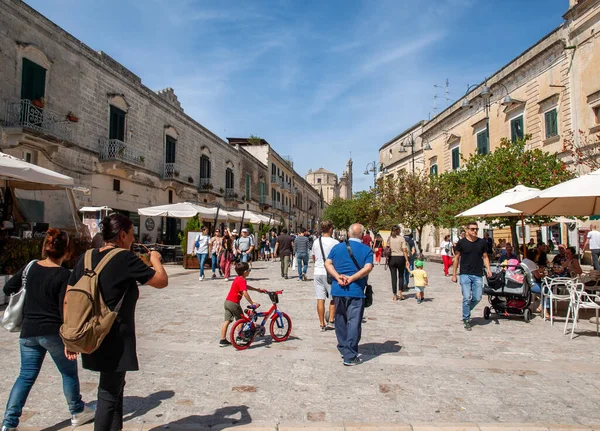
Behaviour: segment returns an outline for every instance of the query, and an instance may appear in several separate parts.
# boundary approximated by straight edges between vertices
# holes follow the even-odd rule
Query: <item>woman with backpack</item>
[[[30,391],[40,371],[47,352],[49,353],[62,376],[63,390],[71,415],[71,426],[78,426],[93,420],[95,412],[82,401],[76,360],[69,360],[66,354],[65,347],[59,333],[59,329],[62,323],[62,306],[70,271],[62,267],[63,261],[70,258],[74,246],[66,232],[52,228],[47,231],[42,247],[42,260],[30,262],[6,283],[3,290],[7,296],[16,293],[21,289],[23,281],[26,281],[26,300],[24,305],[20,336],[20,345],[21,367],[19,376],[13,386],[8,399],[2,427],[2,431],[12,431],[17,429],[22,411]]]
[[[131,251],[134,240],[134,228],[132,220],[121,214],[112,214],[101,221],[101,231],[106,245],[99,249],[94,249],[91,254],[92,268],[84,268],[84,255],[77,263],[68,282],[72,287],[84,276],[85,270],[93,270],[105,256],[115,249],[122,249],[108,261],[98,276],[98,283],[105,304],[111,311],[118,307],[118,315],[111,328],[97,350],[90,354],[82,354],[82,365],[85,369],[100,372],[94,430],[99,431],[121,430],[123,426],[123,399],[126,371],[137,371],[139,367],[136,350],[135,320],[134,315],[139,293],[137,282],[157,288],[165,288],[168,283],[168,277],[161,263],[161,254],[155,251],[150,251],[150,267]]]
[[[449,269],[451,266],[453,261],[452,256],[452,244],[450,241],[450,236],[446,235],[440,245],[440,253],[443,263],[444,273],[446,277],[449,275]]]

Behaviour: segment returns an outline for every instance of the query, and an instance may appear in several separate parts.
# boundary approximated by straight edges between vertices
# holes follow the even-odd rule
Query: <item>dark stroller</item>
[[[483,292],[488,295],[488,300],[491,305],[484,307],[484,319],[489,320],[492,311],[498,315],[506,316],[515,315],[523,316],[525,322],[529,322],[531,317],[531,291],[532,275],[528,268],[520,263],[515,265],[506,265],[498,266],[493,270],[491,279],[484,276],[484,281]]]

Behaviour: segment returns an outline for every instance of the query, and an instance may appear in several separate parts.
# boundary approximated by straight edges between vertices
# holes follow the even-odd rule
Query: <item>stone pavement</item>
[[[316,316],[311,264],[308,283],[279,277],[279,263],[256,262],[249,284],[271,290],[284,289],[279,305],[293,320],[292,338],[282,343],[273,343],[269,335],[256,341],[246,352],[217,346],[223,311],[222,304],[230,285],[222,280],[198,282],[197,272],[169,266],[170,286],[162,290],[142,286],[137,311],[138,353],[142,370],[128,374],[125,392],[126,429],[223,429],[227,427],[258,430],[326,429],[347,430],[506,429],[591,429],[600,422],[600,337],[595,336],[595,327],[582,318],[580,334],[572,340],[562,334],[562,318],[553,326],[537,317],[528,324],[519,318],[501,318],[485,322],[482,317],[483,301],[474,312],[474,331],[464,332],[460,318],[461,289],[442,274],[441,264],[427,263],[431,283],[426,292],[427,301],[417,306],[412,290],[405,301],[393,303],[388,272],[381,266],[376,266],[370,278],[375,290],[375,304],[367,310],[361,343],[364,365],[344,368],[337,351],[334,331],[320,333]],[[22,429],[61,429],[69,426],[59,373],[48,358],[29,397],[22,421]],[[0,335],[0,403],[2,411],[19,368],[18,336],[2,331]],[[81,369],[80,378],[84,400],[94,402],[98,375]],[[251,296],[266,306],[270,305],[266,296],[252,291]]]

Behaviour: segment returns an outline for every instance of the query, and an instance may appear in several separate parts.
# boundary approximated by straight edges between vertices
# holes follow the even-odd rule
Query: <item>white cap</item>
[[[240,231],[243,233],[244,232],[249,233],[249,230],[246,228],[244,228]]]
[[[238,233],[237,229],[234,229],[232,232],[232,234],[237,234]]]

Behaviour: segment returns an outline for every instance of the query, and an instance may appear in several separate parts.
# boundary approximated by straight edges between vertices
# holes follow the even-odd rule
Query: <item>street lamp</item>
[[[408,137],[404,140],[399,149],[399,153],[403,153],[407,152],[407,147],[411,147],[412,170],[413,175],[415,172],[415,162],[414,158],[415,154],[415,140],[411,132]],[[428,141],[424,145],[424,141],[422,138],[421,143],[421,151],[428,151],[432,150],[432,148]]]
[[[382,174],[384,174],[388,172],[387,168],[384,163],[379,163],[379,169],[377,164],[374,160],[373,162],[368,163],[365,170],[363,174],[368,176],[371,171],[373,173],[374,189],[376,188],[376,184],[377,174],[378,172]]]

